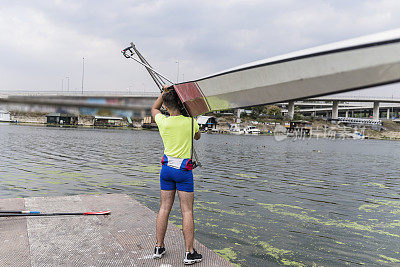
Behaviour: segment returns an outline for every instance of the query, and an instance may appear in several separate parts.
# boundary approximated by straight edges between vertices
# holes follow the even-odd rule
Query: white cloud
[[[179,59],[180,81],[183,73],[186,80],[194,79],[226,68],[275,55],[327,43],[398,27],[400,23],[400,1],[386,0],[349,1],[341,0],[331,2],[319,0],[249,1],[232,0],[228,1],[139,0],[89,1],[46,0],[36,1],[21,0],[23,1],[3,1],[0,8],[0,89],[17,89],[34,90],[38,89],[57,90],[61,89],[61,79],[70,76],[71,88],[81,88],[82,57],[86,58],[86,75],[85,86],[87,90],[125,90],[131,85],[139,90],[157,90],[142,67],[122,57],[119,51],[133,40],[138,48],[154,67],[175,80],[178,66],[175,62]]]

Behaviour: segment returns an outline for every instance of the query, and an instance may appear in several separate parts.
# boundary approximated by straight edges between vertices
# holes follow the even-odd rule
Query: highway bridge
[[[7,106],[14,104],[60,107],[68,107],[96,109],[108,109],[134,111],[139,111],[142,117],[149,112],[152,105],[160,92],[132,92],[100,91],[74,92],[46,91],[0,91],[0,105]],[[331,114],[330,118],[337,119],[340,112],[345,112],[347,117],[355,112],[363,113],[366,118],[372,113],[374,119],[378,119],[382,117],[382,112],[384,112],[388,120],[390,112],[393,117],[398,117],[400,109],[400,98],[365,96],[342,96],[332,95],[328,96],[306,99],[302,101],[294,101],[276,104],[282,107],[282,111],[289,116],[293,118],[295,106],[301,108],[295,112],[314,115],[327,113]]]
[[[110,109],[125,110],[146,110],[150,108],[159,94],[158,92],[141,92],[137,93],[106,91],[90,91],[83,94],[79,92],[69,92],[45,91],[41,92],[27,91],[24,92],[20,91],[0,91],[0,103],[38,105],[61,107],[76,107]]]

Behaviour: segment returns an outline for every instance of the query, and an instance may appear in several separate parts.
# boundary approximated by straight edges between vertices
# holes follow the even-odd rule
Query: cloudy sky
[[[249,62],[301,49],[400,27],[400,0],[394,0],[272,0],[266,1],[212,0],[170,0],[166,1],[140,0],[93,0],[89,1],[67,0],[0,0],[0,90],[46,90],[57,91],[66,90],[69,76],[70,90],[81,90],[82,74],[82,58],[85,57],[85,78],[84,89],[88,91],[158,91],[141,66],[123,57],[120,52],[132,41],[154,68],[174,80],[189,80]],[[400,96],[400,84],[384,90],[389,94],[394,93]]]

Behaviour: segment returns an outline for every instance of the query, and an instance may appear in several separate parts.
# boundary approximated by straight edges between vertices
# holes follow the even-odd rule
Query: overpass
[[[367,114],[369,115],[363,116],[368,118],[370,113],[373,114],[373,105],[366,103],[350,103],[346,104],[338,104],[338,116],[341,111],[347,117],[351,116],[353,118],[355,113],[362,113],[363,115]],[[332,104],[326,103],[320,106],[320,103],[316,103],[313,107],[306,107],[311,105],[308,103],[295,103],[296,106],[307,106],[295,111],[302,114],[311,114],[315,116],[319,114],[329,114],[332,110]],[[396,110],[396,114],[400,109],[400,103],[383,103],[378,107],[386,112],[386,118],[389,119],[391,109]],[[282,113],[287,113],[288,109],[282,107]]]
[[[122,110],[139,111],[142,117],[146,112],[148,113],[155,100],[159,95],[159,92],[144,92],[100,91],[73,92],[47,91],[0,91],[0,103],[11,104],[39,105],[43,106],[70,107],[96,109],[107,109]],[[397,113],[400,111],[400,98],[361,96],[341,96],[331,95],[306,99],[302,101],[293,101],[276,104],[283,107],[283,112],[288,114],[289,117],[293,118],[294,112],[294,106],[303,107],[298,112],[306,114],[314,114],[332,111],[332,119],[338,119],[339,111],[346,112],[346,118],[349,111],[362,111],[369,114],[372,109],[373,118],[377,121],[380,117],[380,108],[385,110],[387,119],[389,117],[390,109],[396,109]],[[372,102],[373,106],[368,105]]]
[[[390,109],[396,108],[397,114],[399,109],[398,106],[400,103],[400,98],[388,97],[362,96],[341,96],[329,95],[331,96],[326,96],[306,99],[307,102],[298,102],[290,101],[287,105],[287,113],[290,118],[293,118],[294,114],[294,105],[307,105],[303,103],[312,102],[316,106],[320,105],[322,106],[326,106],[327,102],[332,102],[331,106],[332,114],[332,119],[337,120],[339,114],[339,110],[349,110],[372,109],[373,119],[378,121],[380,117],[380,108],[386,109],[387,120],[390,116]],[[360,103],[367,103],[372,102],[374,107],[367,107]],[[321,111],[323,110],[311,110],[311,112]],[[310,112],[310,110],[306,110],[308,111],[303,112]],[[342,106],[349,106],[346,108]],[[385,103],[387,104],[380,104]]]

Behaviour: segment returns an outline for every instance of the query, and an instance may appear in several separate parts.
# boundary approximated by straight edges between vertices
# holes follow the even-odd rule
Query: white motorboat
[[[247,126],[244,131],[246,133],[244,134],[248,134],[257,135],[261,133],[261,131],[259,129],[254,126]]]
[[[230,133],[235,134],[245,134],[245,129],[241,128],[240,127],[238,124],[232,124],[230,127]]]
[[[346,135],[346,138],[357,139],[355,140],[365,139],[365,136],[359,132],[357,131],[352,132],[354,133],[350,133]]]
[[[11,122],[11,116],[9,112],[7,111],[0,110],[0,122]]]

